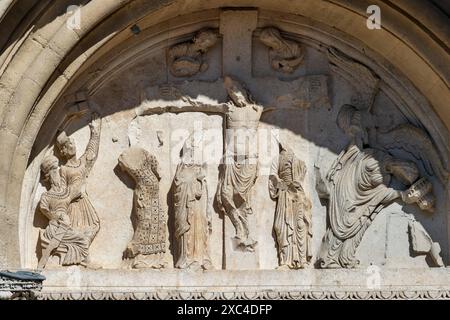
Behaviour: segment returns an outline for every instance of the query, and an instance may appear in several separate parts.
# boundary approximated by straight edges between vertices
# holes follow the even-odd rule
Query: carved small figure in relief
[[[197,33],[191,41],[175,45],[168,50],[168,63],[170,72],[177,77],[189,77],[201,72],[206,71],[209,67],[207,62],[203,60],[206,52],[217,43],[218,37],[217,31],[209,30],[203,30]]]
[[[325,183],[328,188],[328,192],[320,195],[329,199],[329,219],[330,225],[323,240],[322,247],[319,255],[320,267],[325,268],[349,268],[356,267],[359,262],[355,257],[356,251],[367,229],[380,211],[396,199],[400,199],[406,204],[419,203],[418,199],[425,199],[432,189],[423,177],[419,182],[419,170],[414,162],[398,159],[380,149],[367,147],[367,135],[361,123],[361,112],[352,106],[344,105],[338,115],[338,125],[351,139],[350,145],[341,153],[328,172]],[[396,178],[410,189],[403,191],[389,187],[392,176]]]
[[[166,250],[166,243],[167,225],[166,216],[161,208],[159,190],[159,182],[161,178],[156,157],[152,155],[147,151],[141,148],[136,147],[132,147],[121,154],[118,161],[120,166],[123,171],[127,172],[136,183],[134,191],[133,208],[134,213],[137,219],[137,226],[132,240],[129,244],[126,251],[126,257],[133,259],[132,268],[153,268],[157,269],[166,267],[166,263],[164,257]]]
[[[312,205],[310,200],[307,196],[303,186],[306,173],[306,166],[304,162],[298,159],[292,151],[284,147],[280,143],[280,151],[279,158],[274,162],[269,179],[269,190],[271,198],[277,201],[275,216],[274,227],[278,247],[279,263],[280,268],[286,268],[297,269],[304,268],[309,262],[312,256],[311,239],[312,241],[312,222],[311,211]]]
[[[61,175],[70,188],[79,188],[78,192],[80,196],[72,201],[69,207],[68,215],[70,219],[70,224],[73,229],[78,230],[88,235],[89,243],[92,243],[100,228],[100,221],[95,209],[90,200],[86,190],[87,180],[92,169],[97,159],[99,150],[101,130],[101,120],[95,112],[92,115],[92,121],[90,125],[91,136],[85,152],[78,160],[77,153],[76,144],[73,138],[67,136],[65,131],[60,132],[56,141],[56,147],[62,159],[63,163],[61,167]]]
[[[212,227],[211,223],[212,215],[209,209],[208,202],[208,191],[205,168],[203,167],[199,147],[200,139],[194,134],[186,141],[182,151],[182,155],[181,162],[178,166],[175,174],[174,183],[175,231],[174,233],[177,245],[177,254],[175,267],[182,269],[191,269],[195,270],[202,269],[207,270],[213,268],[208,250],[208,242]]]
[[[48,155],[41,164],[41,170],[43,175],[43,179],[48,186],[48,191],[42,194],[38,207],[40,212],[49,219],[49,223],[45,230],[40,234],[40,238],[42,249],[42,255],[38,264],[38,269],[43,270],[52,254],[60,257],[61,265],[65,266],[76,265],[80,265],[87,266],[88,251],[90,243],[90,233],[78,230],[72,228],[69,214],[72,201],[80,196],[80,190],[79,186],[73,184],[69,187],[64,179],[60,174],[59,161],[54,155]]]
[[[271,65],[274,70],[280,71],[286,73],[293,73],[303,61],[304,57],[304,48],[297,42],[283,38],[277,28],[269,27],[262,30],[259,38],[262,43],[269,47],[269,57]]]
[[[424,229],[423,225],[419,222],[411,215],[409,217],[408,229],[410,241],[411,249],[414,253],[427,255],[431,259],[433,266],[440,267],[444,267],[444,263],[440,254],[441,252],[441,248],[439,243],[433,241],[431,237],[428,232]]]
[[[239,83],[226,76],[224,83],[231,101],[225,105],[226,127],[224,163],[224,167],[219,178],[219,186],[217,194],[217,201],[220,207],[230,219],[236,230],[236,237],[238,247],[246,251],[253,251],[257,243],[250,235],[250,231],[248,219],[248,215],[254,214],[251,204],[251,191],[256,181],[258,174],[258,151],[257,130],[259,125],[259,121],[263,111],[263,107],[255,103],[245,88]]]

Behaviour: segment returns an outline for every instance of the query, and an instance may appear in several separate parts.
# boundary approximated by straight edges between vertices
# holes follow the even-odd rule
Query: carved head
[[[205,52],[211,47],[215,45],[218,39],[217,33],[211,30],[203,30],[196,34],[195,38],[194,36],[193,42],[199,51]]]
[[[245,87],[238,82],[234,80],[230,77],[226,76],[224,79],[224,86],[231,100],[239,107],[244,107],[248,105],[250,103],[252,103],[252,99],[247,91]]]
[[[51,185],[59,183],[60,179],[59,170],[59,160],[53,155],[47,155],[44,159],[41,164],[42,179],[44,183]]]
[[[75,156],[77,151],[75,142],[73,138],[66,136],[68,135],[64,132],[63,132],[58,135],[56,142],[56,146],[61,156],[66,159],[69,159]]]
[[[183,146],[181,153],[181,163],[189,165],[202,165],[202,147],[203,135],[201,131],[196,131],[191,134],[186,140]]]
[[[432,185],[430,181],[424,177],[423,177],[420,179],[411,186],[407,191],[406,195],[408,199],[412,202],[417,202],[421,199],[424,199],[425,204],[426,200],[425,196],[431,192],[432,190]],[[429,202],[432,200],[428,200]]]
[[[338,114],[337,119],[337,125],[346,135],[352,139],[354,144],[361,148],[362,148],[364,143],[368,143],[368,137],[366,129],[363,125],[362,118],[362,112],[355,107],[351,105],[346,104],[341,107],[341,109]]]
[[[262,30],[259,38],[261,42],[262,42],[267,46],[275,50],[278,50],[282,46],[283,40],[279,31],[279,30],[273,27],[269,27]]]

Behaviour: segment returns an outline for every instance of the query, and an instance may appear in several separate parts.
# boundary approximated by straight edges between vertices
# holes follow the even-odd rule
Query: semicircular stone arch
[[[276,5],[269,1],[102,1],[79,1],[81,11],[74,13],[66,10],[74,1],[11,3],[0,20],[0,27],[11,20],[11,14],[22,15],[22,19],[1,42],[3,46],[0,57],[0,137],[3,149],[0,158],[0,210],[2,238],[0,267],[35,269],[42,254],[41,234],[48,227],[48,219],[37,210],[45,190],[41,169],[42,160],[53,152],[59,130],[73,111],[88,108],[89,112],[70,122],[65,131],[77,147],[78,157],[90,148],[91,111],[99,114],[102,123],[98,157],[86,183],[87,193],[99,225],[88,246],[90,262],[108,272],[133,267],[132,259],[125,259],[127,246],[139,227],[135,198],[139,182],[121,169],[118,159],[130,148],[144,148],[157,158],[160,168],[159,205],[166,223],[164,261],[169,269],[176,269],[179,250],[175,229],[179,223],[174,200],[181,151],[191,133],[200,128],[210,145],[206,177],[209,192],[207,204],[211,212],[212,233],[208,236],[210,260],[216,270],[275,270],[281,262],[280,237],[273,229],[280,205],[268,190],[276,159],[281,158],[283,147],[288,146],[306,168],[302,189],[311,206],[310,268],[327,273],[320,266],[321,250],[329,232],[338,232],[329,220],[333,218],[331,197],[322,197],[320,181],[353,143],[361,150],[382,150],[390,161],[377,159],[388,190],[407,191],[422,177],[430,185],[427,197],[404,202],[400,193],[390,201],[371,202],[358,219],[370,221],[357,236],[351,256],[363,266],[374,264],[388,268],[426,269],[437,264],[432,254],[418,246],[439,243],[443,262],[447,266],[450,258],[449,133],[450,122],[448,81],[448,16],[431,5],[426,8],[402,0],[396,7],[388,1],[362,1],[358,5],[345,1],[279,1]],[[220,164],[227,142],[227,129],[232,117],[220,108],[233,101],[224,84],[229,75],[252,96],[248,100],[264,108],[258,126],[258,172],[250,191],[253,214],[240,218],[247,220],[255,245],[231,242],[237,230],[225,206],[221,211],[217,200],[224,170]],[[344,129],[338,120],[344,105],[352,105],[359,115],[364,134]],[[367,7],[375,3],[381,10],[381,30],[367,28]],[[214,44],[199,53],[192,46],[205,30],[215,35]],[[55,284],[62,279],[57,267],[60,262],[55,255],[49,259],[48,274]],[[343,270],[352,265],[345,256],[338,263]],[[213,286],[217,280],[212,276],[204,284]],[[411,178],[408,170],[417,171],[417,178]],[[426,200],[433,203],[433,209],[427,210]],[[365,204],[355,205],[356,211]],[[274,149],[274,141],[281,144]]]

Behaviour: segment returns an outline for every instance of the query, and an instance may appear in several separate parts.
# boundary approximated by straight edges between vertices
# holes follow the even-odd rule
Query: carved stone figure
[[[408,229],[410,238],[411,247],[412,251],[418,254],[424,254],[428,256],[431,260],[433,265],[439,267],[443,267],[444,265],[442,258],[440,255],[441,249],[439,243],[433,241],[431,237],[421,224],[412,217],[410,217],[408,225]]]
[[[172,46],[168,51],[168,63],[170,72],[177,77],[189,77],[201,72],[206,71],[209,67],[207,62],[204,61],[204,55],[210,48],[216,44],[218,38],[218,34],[211,30],[202,30],[196,34],[192,41],[186,42]]]
[[[182,151],[181,163],[177,167],[174,180],[175,236],[177,244],[177,255],[175,267],[182,269],[192,269],[196,270],[201,268],[205,270],[213,268],[208,250],[208,240],[212,225],[211,222],[212,216],[208,206],[208,190],[205,170],[198,156],[198,142],[193,135],[186,141]]]
[[[127,247],[126,256],[133,259],[132,268],[163,268],[167,265],[164,261],[164,255],[166,251],[166,232],[167,227],[166,216],[161,208],[159,190],[159,182],[161,178],[158,167],[158,162],[156,158],[147,151],[141,148],[133,147],[121,154],[118,161],[121,168],[131,176],[135,183],[133,206],[134,213],[137,219],[137,226],[133,238]]]
[[[42,250],[42,255],[38,264],[38,269],[43,269],[51,255],[59,255],[62,266],[77,265],[87,266],[88,251],[90,243],[90,234],[85,231],[77,230],[71,227],[71,223],[69,214],[72,201],[80,196],[80,188],[77,184],[67,185],[65,179],[60,174],[58,159],[52,155],[48,155],[43,161],[41,167],[44,180],[48,185],[48,191],[42,194],[38,207],[40,212],[46,216],[49,220],[48,226],[40,235]]]
[[[382,150],[365,147],[367,139],[367,135],[361,123],[361,112],[349,105],[344,105],[339,113],[337,122],[340,128],[350,136],[351,142],[348,148],[341,153],[328,172],[325,183],[328,187],[329,207],[329,221],[330,225],[323,240],[322,247],[319,254],[320,268],[337,268],[341,267],[350,268],[357,266],[359,262],[355,258],[356,251],[367,229],[380,211],[396,199],[400,199],[405,203],[416,203],[418,199],[423,198],[430,190],[426,183],[419,183],[405,191],[397,190],[388,186],[393,176],[407,186],[411,186],[419,177],[419,172],[417,167],[413,162],[397,159]]]
[[[90,245],[100,229],[100,221],[95,209],[92,204],[86,191],[87,180],[92,169],[97,159],[99,150],[101,130],[101,120],[96,113],[93,113],[90,125],[91,136],[84,154],[78,160],[77,155],[76,143],[73,138],[67,136],[64,130],[57,136],[56,147],[63,161],[61,168],[61,176],[70,188],[79,188],[73,191],[80,195],[73,200],[69,207],[68,214],[70,221],[70,226],[74,229],[88,235]]]
[[[312,231],[311,202],[305,192],[303,185],[306,172],[306,166],[304,162],[298,159],[292,151],[284,147],[280,143],[280,152],[278,161],[275,160],[269,180],[269,190],[271,198],[277,201],[275,216],[274,227],[278,247],[279,263],[280,268],[286,268],[297,269],[304,268],[309,262],[312,256],[311,239],[312,241]]]
[[[269,27],[262,30],[259,38],[262,43],[269,47],[269,57],[272,68],[275,70],[286,73],[293,73],[303,61],[304,55],[304,50],[301,45],[297,42],[283,38],[277,28]]]
[[[219,186],[217,194],[217,200],[220,207],[230,219],[236,230],[236,238],[238,241],[238,246],[247,251],[253,251],[257,242],[251,238],[248,220],[248,215],[253,214],[251,203],[251,190],[255,183],[258,175],[258,167],[257,130],[261,116],[263,111],[263,107],[253,102],[251,97],[244,87],[237,82],[228,77],[225,80],[225,87],[231,100],[226,106],[226,132],[225,143],[224,166],[219,179]]]
[[[254,251],[257,242],[251,238],[248,218],[253,212],[251,205],[251,191],[256,181],[258,174],[258,144],[257,131],[262,113],[274,108],[266,108],[254,102],[249,92],[238,82],[229,77],[224,77],[224,86],[230,98],[230,102],[214,105],[204,104],[180,93],[177,88],[170,86],[162,89],[166,99],[179,99],[189,104],[190,109],[185,107],[175,108],[170,108],[170,112],[200,111],[221,114],[225,116],[226,129],[224,142],[225,148],[223,159],[224,163],[219,178],[219,184],[216,196],[219,207],[230,219],[236,230],[236,247],[245,251]],[[161,108],[152,106],[140,111],[141,115],[156,111],[161,112]]]

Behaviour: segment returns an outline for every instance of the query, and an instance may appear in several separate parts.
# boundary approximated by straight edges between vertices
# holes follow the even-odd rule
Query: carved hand
[[[410,189],[409,189],[405,191],[400,191],[401,200],[407,204],[411,204],[415,202],[415,201],[410,195]]]
[[[58,222],[61,224],[65,225],[70,226],[70,219],[68,215],[66,214],[61,214],[58,219]]]
[[[91,119],[91,123],[89,125],[91,130],[93,130],[98,129],[101,125],[101,119],[98,113],[93,111]]]
[[[279,180],[277,182],[277,188],[282,191],[286,191],[288,190],[288,186],[283,181]]]

